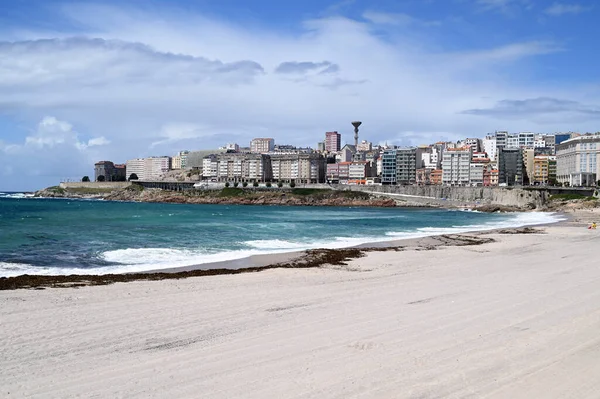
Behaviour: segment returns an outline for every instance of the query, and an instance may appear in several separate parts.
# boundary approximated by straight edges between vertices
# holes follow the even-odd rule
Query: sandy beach
[[[600,269],[596,253],[600,242],[600,231],[584,228],[599,213],[576,213],[569,223],[540,227],[536,234],[483,234],[496,241],[479,245],[443,246],[428,238],[400,251],[371,252],[344,265],[305,269],[273,269],[255,273],[198,277],[177,280],[143,281],[76,288],[0,291],[0,397],[68,398],[73,397],[120,398],[578,398],[597,398],[600,386]]]

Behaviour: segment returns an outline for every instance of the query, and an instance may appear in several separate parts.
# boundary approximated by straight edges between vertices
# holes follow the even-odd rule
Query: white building
[[[535,143],[536,135],[535,133],[529,132],[520,132],[517,137],[518,137],[518,147],[521,148],[533,148]]]
[[[139,180],[151,180],[158,179],[163,174],[167,172],[171,169],[171,158],[167,156],[158,157],[140,158],[129,160],[126,163],[126,176],[128,180],[132,174],[136,174]]]
[[[470,173],[471,157],[472,155],[470,147],[463,147],[454,149],[448,148],[443,152],[442,171],[442,182],[444,185],[459,186],[468,186],[470,183]]]
[[[593,135],[586,135],[572,138],[556,145],[556,177],[558,182],[563,183],[568,183],[572,186],[588,186],[595,185],[600,175],[600,133]]]
[[[203,160],[202,171],[202,175],[204,179],[212,179],[218,177],[218,160],[216,155],[207,155]]]
[[[487,153],[490,160],[495,161],[497,156],[496,137],[494,136],[487,136],[483,141],[483,151]]]
[[[140,181],[145,179],[145,158],[135,158],[137,159],[128,160],[126,163],[126,178],[129,180],[132,174],[135,174]]]

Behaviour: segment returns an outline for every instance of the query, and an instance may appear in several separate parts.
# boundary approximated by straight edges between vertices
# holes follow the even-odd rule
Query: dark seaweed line
[[[196,270],[177,272],[133,273],[125,274],[87,275],[55,275],[51,276],[27,275],[0,278],[0,290],[60,288],[75,288],[85,286],[107,285],[119,282],[169,280],[205,276],[228,275],[257,272],[279,268],[313,268],[325,265],[336,265],[345,266],[347,261],[365,256],[366,252],[395,251],[402,251],[407,248],[401,246],[393,246],[389,247],[359,248],[329,249],[317,249],[305,251],[305,255],[297,260],[269,265],[236,269],[224,269]],[[436,238],[441,246],[460,246],[479,245],[496,241],[494,239],[474,236],[458,235],[441,235]],[[437,245],[427,245],[416,248],[420,250],[435,250]]]

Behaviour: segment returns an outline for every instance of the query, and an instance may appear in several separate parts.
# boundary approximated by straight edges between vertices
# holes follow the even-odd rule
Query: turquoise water
[[[0,193],[0,276],[12,276],[22,274],[50,274],[131,272],[208,263],[242,258],[256,254],[279,253],[311,248],[339,248],[363,243],[447,233],[554,222],[556,217],[548,213],[496,214],[428,209],[255,206],[199,205],[138,203],[80,200],[24,198],[20,195]]]

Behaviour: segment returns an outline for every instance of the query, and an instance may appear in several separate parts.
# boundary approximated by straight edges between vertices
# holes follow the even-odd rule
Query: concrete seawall
[[[536,208],[542,207],[548,199],[549,195],[548,191],[538,190],[531,190],[519,188],[479,187],[458,187],[436,186],[337,186],[336,189],[344,189],[354,191],[362,191],[377,194],[388,195],[391,197],[400,197],[404,196],[412,202],[427,203],[433,203],[438,204],[449,201],[456,203],[473,204],[475,203],[484,204]]]

